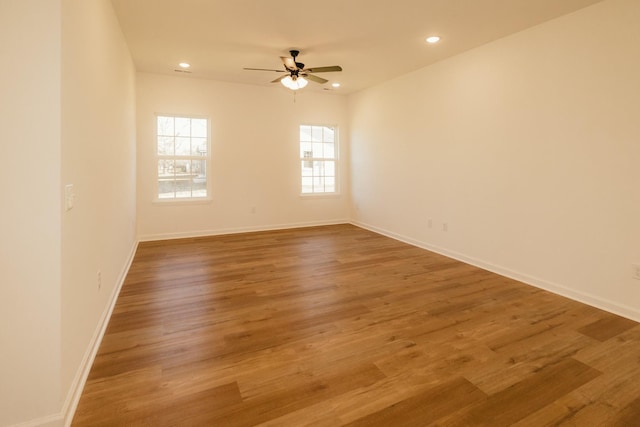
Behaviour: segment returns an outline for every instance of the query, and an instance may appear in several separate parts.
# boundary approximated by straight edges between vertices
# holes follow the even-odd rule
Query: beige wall
[[[62,213],[62,356],[61,379],[65,407],[73,404],[73,393],[81,380],[111,301],[122,279],[136,243],[135,206],[135,69],[111,4],[108,0],[62,0],[62,186],[73,183],[75,191],[74,209]],[[101,271],[101,286],[98,290],[97,271]]]
[[[293,93],[283,88],[242,85],[179,77],[140,73],[137,78],[138,178],[138,232],[141,240],[283,227],[344,221],[348,220],[348,138],[346,97],[308,92],[298,94],[294,103]],[[168,114],[208,116],[211,122],[211,161],[212,199],[210,203],[188,204],[154,203],[155,191],[155,113]],[[336,197],[300,197],[299,172],[298,126],[302,123],[338,125],[340,134],[340,160],[342,180],[341,194]]]
[[[549,22],[357,94],[350,99],[353,217],[358,223],[441,252],[640,320],[640,282],[631,279],[631,263],[640,263],[640,78],[640,2],[633,0],[609,0]]]
[[[0,424],[4,426],[57,412],[60,400],[59,370],[60,362],[60,147],[60,2],[43,0],[3,0],[0,4],[0,49],[4,64],[0,69],[0,125],[2,132],[0,143],[2,198],[0,213]]]

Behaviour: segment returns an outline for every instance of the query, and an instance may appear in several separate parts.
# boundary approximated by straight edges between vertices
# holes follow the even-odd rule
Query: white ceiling
[[[242,67],[284,69],[279,56],[285,56],[292,47],[301,51],[298,61],[309,67],[341,65],[343,72],[319,74],[324,78],[341,83],[340,89],[311,82],[305,90],[328,90],[345,95],[426,66],[435,62],[602,0],[318,0],[313,3],[288,0],[111,0],[115,9],[138,71],[176,75],[177,64],[183,60],[192,64],[189,76],[231,82],[269,86],[271,81],[281,75],[274,72],[246,71]],[[437,45],[428,45],[424,40],[428,35],[439,35],[442,39]]]

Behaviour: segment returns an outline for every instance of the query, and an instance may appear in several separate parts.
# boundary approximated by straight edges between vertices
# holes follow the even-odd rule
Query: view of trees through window
[[[323,193],[333,193],[337,192],[336,179],[336,131],[334,127],[326,126],[300,125],[300,150],[301,172],[301,191],[304,194]]]
[[[164,116],[157,116],[157,143],[158,191],[157,195],[159,199],[198,198],[207,197],[207,174],[208,144],[208,119],[199,118]]]

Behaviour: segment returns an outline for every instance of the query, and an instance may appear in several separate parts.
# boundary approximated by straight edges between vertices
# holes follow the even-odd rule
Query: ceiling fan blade
[[[294,59],[291,57],[281,57],[281,59],[283,63],[288,70],[290,70],[294,71],[298,69]]]
[[[243,70],[247,70],[264,71],[280,72],[284,72],[284,70],[267,69],[257,68],[243,68]]]
[[[271,82],[271,83],[275,83],[279,82],[286,77],[288,76],[286,75],[284,75],[272,81]]]
[[[338,66],[326,66],[324,67],[317,67],[313,68],[313,67],[305,69],[304,71],[309,72],[317,73],[326,72],[333,72],[342,71],[342,67]]]
[[[303,74],[303,76],[309,80],[313,81],[317,83],[323,84],[329,81],[325,79],[311,74]]]

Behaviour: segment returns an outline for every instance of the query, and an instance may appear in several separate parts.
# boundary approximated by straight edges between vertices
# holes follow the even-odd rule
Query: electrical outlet
[[[638,280],[640,280],[640,264],[632,264],[632,278]]]
[[[432,228],[433,224],[433,222],[431,218],[429,218],[427,222],[428,228]]]
[[[448,225],[447,223],[443,223],[442,228],[444,232],[447,232],[448,230]]]
[[[101,288],[102,281],[101,272],[102,271],[98,270],[97,275],[97,285],[99,291]]]
[[[74,201],[75,197],[74,191],[73,184],[69,184],[65,186],[65,207],[66,211],[68,211],[72,209],[74,205]]]

